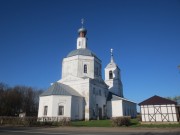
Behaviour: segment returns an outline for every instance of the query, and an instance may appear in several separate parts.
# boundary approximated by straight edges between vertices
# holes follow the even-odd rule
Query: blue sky
[[[62,59],[72,50],[76,49],[77,30],[81,27],[80,19],[85,17],[85,26],[88,31],[88,48],[92,50],[102,60],[103,74],[104,76],[104,68],[110,61],[110,48],[114,48],[114,56],[115,62],[120,66],[122,80],[124,87],[124,95],[125,97],[138,103],[145,99],[150,97],[156,94],[163,97],[180,95],[180,73],[177,67],[180,63],[180,0],[123,0],[125,1],[117,0],[48,0],[0,0],[0,81],[9,84],[10,86],[19,85],[23,85],[47,89],[51,83],[61,79],[61,73]]]

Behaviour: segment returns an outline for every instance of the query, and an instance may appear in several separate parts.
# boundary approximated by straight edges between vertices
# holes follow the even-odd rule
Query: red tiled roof
[[[145,100],[142,102],[137,105],[160,105],[169,104],[173,104],[177,105],[177,102],[164,98],[156,95],[152,97],[151,97],[146,100]]]

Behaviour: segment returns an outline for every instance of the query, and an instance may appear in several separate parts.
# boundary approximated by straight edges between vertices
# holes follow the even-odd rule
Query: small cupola
[[[81,19],[81,22],[82,26],[79,30],[78,28],[78,35],[79,35],[77,39],[77,49],[85,49],[87,46],[87,41],[86,37],[87,31],[84,27],[83,24],[84,26],[84,19]]]
[[[86,29],[82,27],[82,29],[81,27],[78,31],[79,37],[85,37],[87,33],[87,30]]]
[[[81,19],[81,22],[82,26],[78,31],[79,37],[85,37],[87,33],[87,31],[84,27],[84,19]]]

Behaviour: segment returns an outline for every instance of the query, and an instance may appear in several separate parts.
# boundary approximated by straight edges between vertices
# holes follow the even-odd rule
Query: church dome
[[[77,55],[90,56],[98,58],[97,57],[91,50],[90,50],[86,48],[85,49],[83,48],[79,49],[77,49],[70,52],[67,56],[67,57],[71,57]]]
[[[78,31],[78,33],[84,32],[82,33],[85,33],[86,36],[87,30],[86,29],[82,27],[82,29],[81,27]]]

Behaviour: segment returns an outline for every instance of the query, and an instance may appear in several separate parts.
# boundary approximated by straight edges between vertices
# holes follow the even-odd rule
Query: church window
[[[112,71],[109,71],[109,79],[113,79],[113,75]]]
[[[99,110],[98,104],[96,104],[96,116],[98,116]]]
[[[101,90],[99,90],[99,96],[101,96]]]
[[[99,93],[98,89],[96,92],[96,95],[100,94]]]
[[[95,88],[93,88],[93,92],[94,96],[96,93],[95,92]]]
[[[84,68],[84,73],[87,73],[87,65],[85,63]]]
[[[93,116],[95,116],[95,109],[93,109]]]
[[[106,113],[106,105],[103,105],[103,112],[105,118],[107,114]]]
[[[58,115],[64,115],[64,106],[59,106],[58,111]]]
[[[99,67],[95,67],[95,75],[99,76],[98,75],[98,71],[99,73],[98,68]]]
[[[104,89],[104,95],[106,98],[107,94],[106,91]]]
[[[47,116],[48,108],[48,106],[44,106],[44,116]]]

